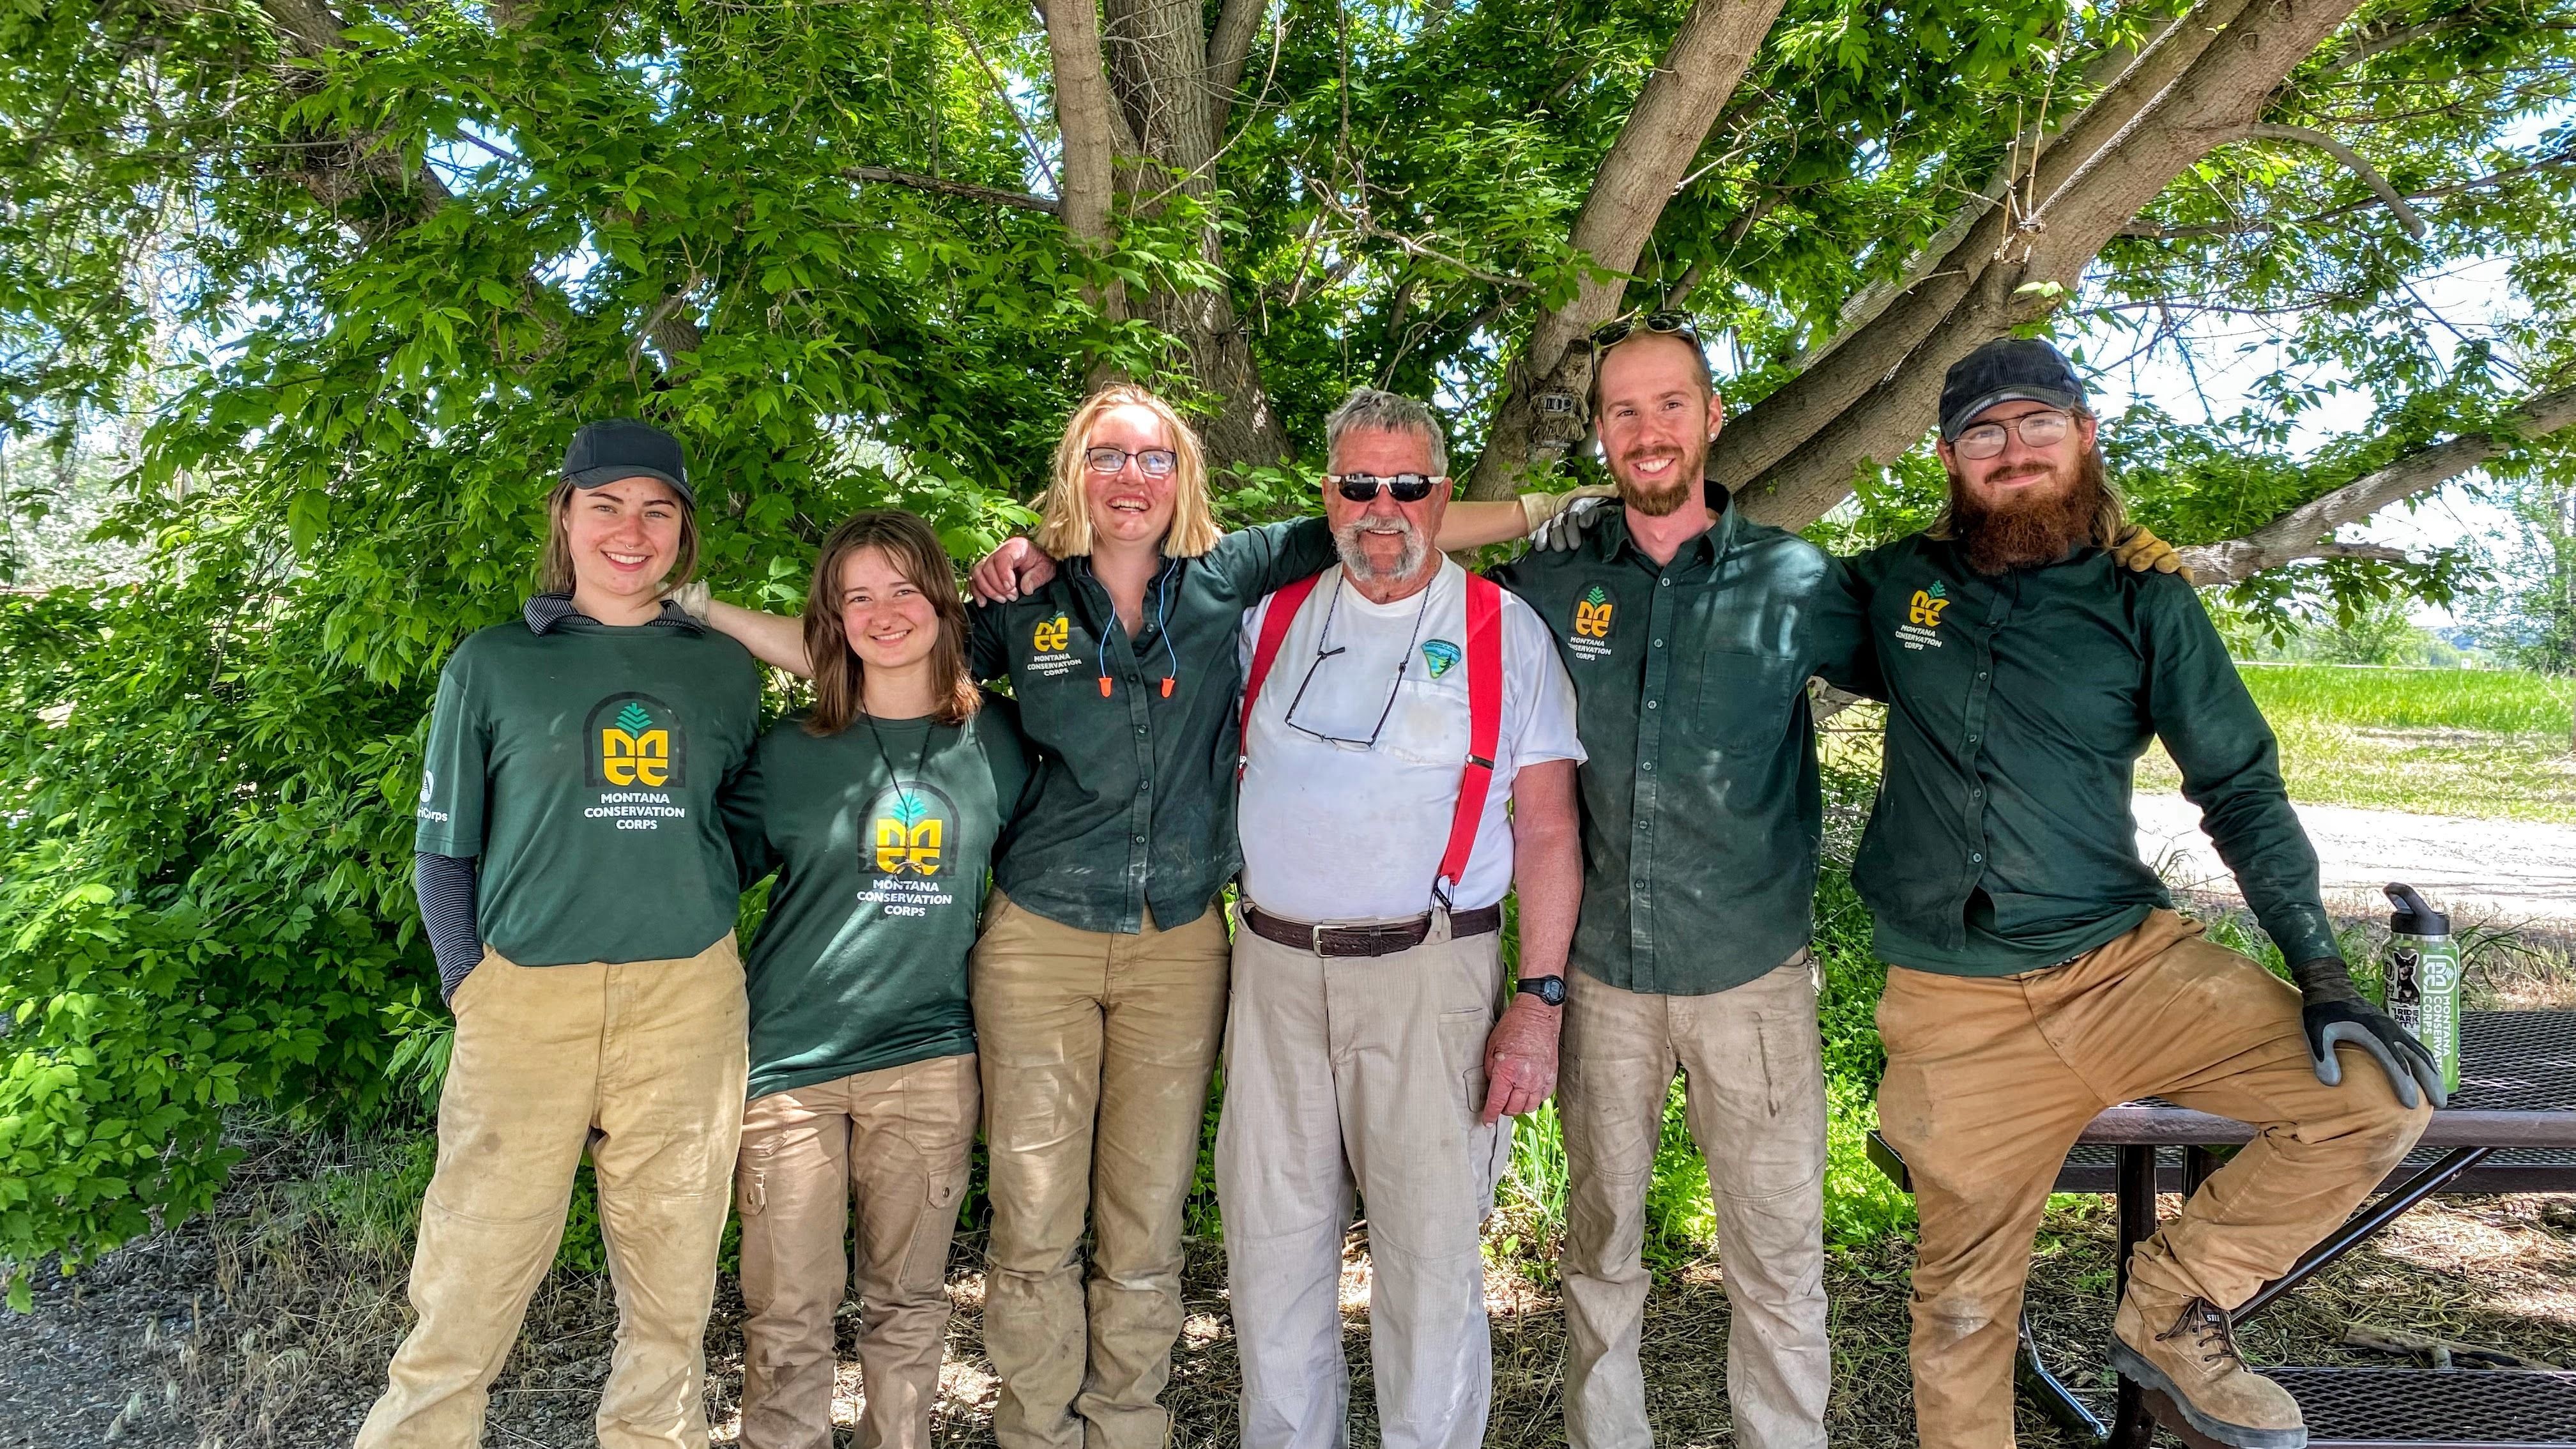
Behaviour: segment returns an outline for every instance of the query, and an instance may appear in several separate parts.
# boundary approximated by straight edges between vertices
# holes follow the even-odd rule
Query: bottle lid
[[[2412,886],[2404,883],[2389,883],[2383,891],[2394,907],[2389,919],[2389,929],[2394,934],[2430,937],[2449,936],[2450,925],[2447,915],[2432,908]]]

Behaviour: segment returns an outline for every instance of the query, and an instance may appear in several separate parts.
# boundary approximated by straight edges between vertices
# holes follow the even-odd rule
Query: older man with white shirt
[[[1372,1265],[1371,1342],[1382,1442],[1390,1449],[1466,1449],[1482,1441],[1492,1379],[1479,1230],[1510,1152],[1509,1116],[1533,1110],[1553,1091],[1563,970],[1580,895],[1574,694],[1545,627],[1532,610],[1431,547],[1451,489],[1439,425],[1420,402],[1362,388],[1328,421],[1326,503],[1342,566],[1271,596],[1245,616],[1246,714],[1240,824],[1244,856],[1216,1167],[1243,1381],[1240,1438],[1249,1449],[1323,1449],[1348,1442],[1339,1296],[1341,1250],[1357,1194],[1365,1200]],[[1505,1009],[1499,943],[1502,897],[1520,889],[1520,987]]]

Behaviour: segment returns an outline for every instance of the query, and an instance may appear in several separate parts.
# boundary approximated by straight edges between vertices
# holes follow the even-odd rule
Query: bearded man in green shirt
[[[2228,1314],[2340,1222],[2413,1145],[2442,1086],[2428,1053],[2354,990],[2319,895],[2317,859],[2283,791],[2275,741],[2185,578],[2118,569],[2101,546],[2123,527],[2079,379],[2045,341],[2000,340],[1954,364],[1943,389],[1938,450],[1952,484],[1942,523],[1856,560],[1889,704],[1884,780],[1854,871],[1890,975],[1877,1015],[1889,1062],[1879,1097],[1882,1132],[1908,1165],[1921,1218],[1911,1349],[1920,1442],[1928,1449],[1991,1449],[2012,1444],[2011,1366],[2028,1256],[2045,1198],[2069,1147],[2100,1108],[2147,1095],[2254,1124],[2259,1134],[2135,1255],[2114,1327],[2113,1366],[2170,1401],[2207,1438],[2248,1449],[2300,1449],[2307,1437],[2296,1401],[2238,1358]],[[2133,767],[2151,737],[2163,741],[2249,906],[2292,966],[2296,990],[2174,912],[2167,892],[2135,850]]]

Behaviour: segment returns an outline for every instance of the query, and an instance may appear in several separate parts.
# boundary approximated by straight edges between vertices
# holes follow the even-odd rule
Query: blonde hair
[[[570,595],[577,586],[566,522],[570,505],[578,489],[573,480],[560,480],[547,503],[547,535],[538,570],[538,593]],[[699,551],[699,537],[694,508],[674,491],[674,500],[679,506],[679,534],[673,567],[663,583],[666,592],[676,591],[693,577]]]
[[[1141,407],[1157,417],[1170,435],[1177,462],[1174,478],[1174,514],[1160,549],[1168,557],[1194,557],[1207,553],[1220,538],[1209,498],[1204,450],[1194,431],[1168,402],[1140,385],[1122,383],[1105,386],[1084,400],[1068,419],[1053,456],[1051,482],[1040,503],[1041,522],[1034,539],[1041,550],[1056,558],[1090,555],[1093,541],[1085,482],[1085,454],[1092,429],[1103,414],[1119,406]]]
[[[932,718],[942,725],[961,725],[977,711],[982,700],[966,661],[968,623],[951,562],[931,526],[908,511],[889,509],[860,512],[841,524],[825,541],[810,581],[803,621],[803,639],[813,670],[815,703],[803,728],[819,738],[837,734],[863,714],[864,663],[849,645],[842,621],[840,571],[843,560],[864,549],[877,548],[900,576],[922,592],[934,608],[940,634],[931,654],[936,700]]]

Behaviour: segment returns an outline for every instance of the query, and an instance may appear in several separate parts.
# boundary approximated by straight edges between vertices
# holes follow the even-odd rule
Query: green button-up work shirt
[[[1028,805],[994,865],[995,881],[1016,904],[1083,931],[1136,933],[1148,908],[1158,929],[1194,922],[1241,866],[1235,812],[1241,672],[1237,641],[1243,611],[1280,586],[1328,567],[1336,558],[1328,525],[1319,517],[1235,531],[1199,558],[1170,558],[1145,595],[1139,632],[1129,636],[1085,557],[1068,558],[1048,585],[1016,601],[971,609],[972,668],[980,680],[1011,679],[1023,732],[1040,756]]]
[[[1884,779],[1855,867],[1855,883],[1874,915],[1878,954],[1899,966],[1962,975],[1998,976],[2052,966],[2112,941],[2170,899],[2155,873],[2138,856],[2131,802],[2135,764],[2151,736],[2165,743],[2209,834],[2264,928],[2292,962],[2339,954],[2319,893],[2317,858],[2286,798],[2276,742],[2190,585],[2177,575],[2123,571],[2104,551],[2086,548],[2060,564],[1983,576],[1971,569],[1955,544],[1918,534],[1863,555],[1854,566],[1870,595],[1869,628],[1890,697]]]
[[[1589,756],[1578,771],[1585,875],[1572,959],[1595,978],[1631,991],[1689,996],[1721,991],[1773,970],[1808,941],[1822,819],[1816,748],[1803,687],[1812,674],[1855,688],[1867,655],[1859,602],[1846,566],[1793,534],[1743,520],[1732,506],[1662,567],[1634,546],[1622,512],[1612,512],[1569,552],[1533,552],[1495,572],[1546,621],[1578,693],[1578,731]]]

